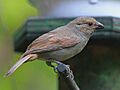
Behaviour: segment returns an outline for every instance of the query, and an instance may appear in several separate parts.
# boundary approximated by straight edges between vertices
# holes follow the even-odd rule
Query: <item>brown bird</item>
[[[59,27],[58,28],[47,33],[39,37],[35,40],[28,46],[26,51],[22,56],[18,62],[7,72],[5,76],[9,76],[10,75],[20,66],[24,63],[28,61],[31,61],[40,58],[42,60],[44,60],[50,62],[54,60],[57,61],[63,61],[68,59],[74,56],[79,53],[80,53],[87,43],[89,39],[92,35],[95,30],[97,29],[101,29],[105,26],[104,25],[100,23],[93,18],[89,17],[79,17],[75,19],[67,24],[67,25]]]

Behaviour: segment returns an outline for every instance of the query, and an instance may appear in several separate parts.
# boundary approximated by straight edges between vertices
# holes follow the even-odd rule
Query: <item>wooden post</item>
[[[67,86],[68,84],[69,90],[80,90],[74,79],[74,77],[73,73],[70,69],[69,66],[62,63],[59,63],[56,69],[57,69],[58,72],[61,79],[63,79],[66,83]]]

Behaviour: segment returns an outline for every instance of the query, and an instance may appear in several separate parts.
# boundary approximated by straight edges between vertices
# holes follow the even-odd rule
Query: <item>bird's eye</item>
[[[89,22],[88,25],[91,26],[94,24],[91,22]]]
[[[81,23],[77,23],[77,25],[81,25]]]

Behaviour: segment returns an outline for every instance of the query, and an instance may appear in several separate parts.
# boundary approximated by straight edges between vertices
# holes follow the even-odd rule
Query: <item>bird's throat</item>
[[[88,38],[90,38],[92,35],[94,31],[94,30],[85,29],[87,30],[83,29],[85,30],[80,30],[81,34],[82,32],[84,36]]]

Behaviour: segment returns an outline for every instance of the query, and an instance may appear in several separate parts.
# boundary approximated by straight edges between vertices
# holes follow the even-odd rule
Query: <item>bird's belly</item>
[[[85,46],[87,42],[82,42],[84,43],[80,43],[72,47],[59,50],[45,53],[41,55],[42,57],[43,58],[47,60],[51,59],[61,61],[66,60],[74,56],[82,51],[82,50]]]

